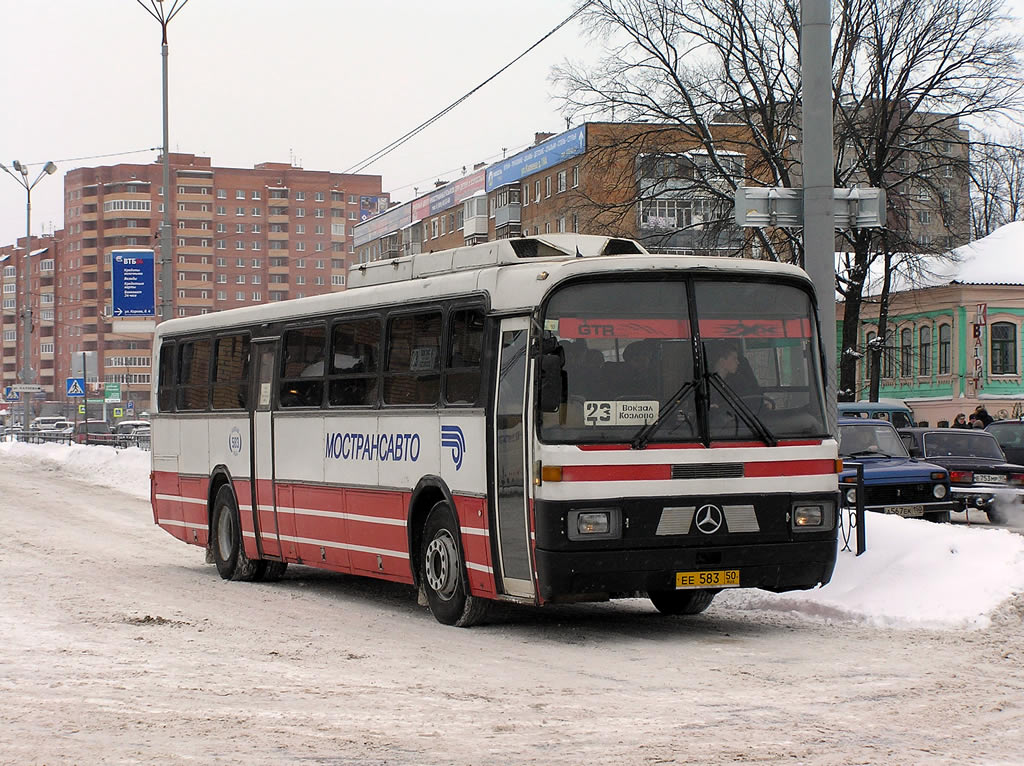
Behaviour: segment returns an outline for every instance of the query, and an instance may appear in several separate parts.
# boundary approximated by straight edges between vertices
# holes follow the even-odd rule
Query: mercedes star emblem
[[[722,510],[718,507],[710,503],[699,508],[696,514],[695,519],[697,529],[703,533],[708,535],[713,534],[719,531],[722,525],[724,519]]]

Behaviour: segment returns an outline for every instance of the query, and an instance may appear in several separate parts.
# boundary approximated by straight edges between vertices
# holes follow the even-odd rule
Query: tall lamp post
[[[172,318],[173,260],[170,209],[169,125],[168,120],[168,59],[169,51],[167,37],[167,28],[170,22],[189,0],[148,0],[148,4],[143,0],[135,0],[161,25],[162,37],[161,51],[162,57],[162,123],[163,133],[162,154],[163,172],[162,177],[163,191],[163,214],[160,232],[160,322]]]
[[[57,169],[55,164],[51,161],[46,162],[36,179],[30,183],[28,166],[15,159],[12,164],[14,173],[0,162],[0,168],[18,182],[26,191],[26,233],[23,278],[23,353],[22,382],[28,384],[33,382],[30,345],[32,325],[32,313],[30,291],[31,218],[31,191],[44,176],[53,174]],[[31,394],[26,391],[23,395],[23,431],[27,431],[30,422],[31,402]]]

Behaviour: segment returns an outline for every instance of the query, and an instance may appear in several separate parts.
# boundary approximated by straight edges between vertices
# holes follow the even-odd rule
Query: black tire
[[[945,523],[950,522],[951,518],[950,511],[944,511],[946,512],[930,513],[924,514],[924,518],[930,522],[941,523]]]
[[[266,582],[278,582],[283,576],[287,569],[287,562],[272,560],[262,560],[260,563],[264,565],[262,574],[256,579]]]
[[[434,505],[427,517],[423,531],[420,554],[420,579],[431,613],[440,623],[457,627],[470,627],[482,621],[488,612],[489,601],[468,594],[466,577],[459,540],[459,527],[454,513],[446,502],[442,501]]]
[[[718,591],[703,589],[693,589],[691,590],[673,590],[651,591],[647,595],[657,610],[663,614],[670,615],[692,615],[701,613],[709,607]]]
[[[233,492],[230,486],[226,484],[219,489],[215,498],[210,535],[210,544],[218,572],[222,578],[227,580],[252,581],[264,575],[267,562],[250,560],[245,553],[243,545],[238,511]]]

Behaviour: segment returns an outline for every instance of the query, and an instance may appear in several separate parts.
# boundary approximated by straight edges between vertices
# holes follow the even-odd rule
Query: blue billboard
[[[155,295],[154,250],[124,250],[112,252],[112,309],[114,317],[155,317]]]
[[[527,176],[558,164],[572,157],[583,154],[586,149],[586,124],[565,132],[487,168],[486,191],[491,191],[496,188],[518,181]]]

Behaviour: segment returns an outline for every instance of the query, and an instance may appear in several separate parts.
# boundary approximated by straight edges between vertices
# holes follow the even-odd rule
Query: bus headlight
[[[944,498],[947,494],[947,487],[942,484],[936,484],[933,488],[933,494],[935,498],[940,499]]]
[[[856,503],[856,488],[851,488],[846,491],[846,499],[848,503],[852,505]]]
[[[791,525],[794,531],[819,531],[831,529],[834,525],[834,503],[826,501],[819,502],[805,502],[793,505],[791,512]]]
[[[589,508],[569,511],[566,518],[567,526],[567,535],[570,540],[614,539],[621,537],[622,523],[622,516],[620,508]]]

